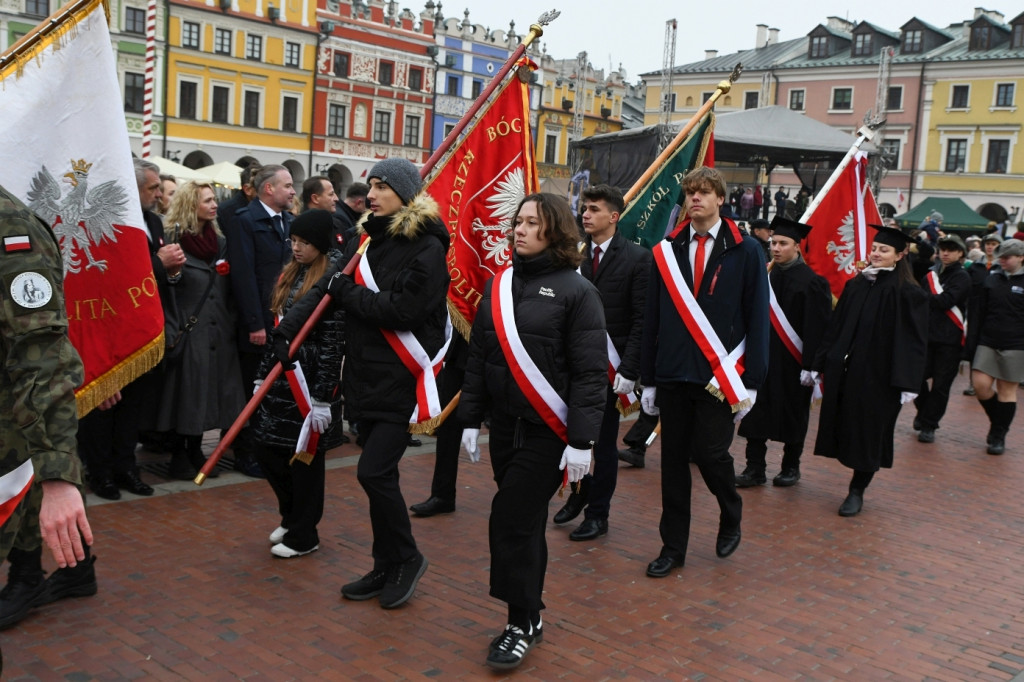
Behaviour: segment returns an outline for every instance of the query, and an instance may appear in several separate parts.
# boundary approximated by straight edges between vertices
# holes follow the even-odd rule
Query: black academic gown
[[[899,287],[896,272],[880,272],[874,283],[861,275],[849,281],[844,289],[813,366],[824,375],[824,393],[814,454],[835,458],[851,469],[871,472],[892,467],[894,427],[900,410],[900,392],[917,392],[923,380],[927,348],[928,300],[926,292],[915,284],[906,283]]]
[[[757,399],[752,409],[741,422],[738,432],[743,438],[764,439],[787,443],[803,443],[808,427],[809,405],[813,388],[800,385],[800,370],[810,369],[825,332],[831,313],[831,294],[828,282],[803,262],[797,261],[788,266],[774,266],[769,274],[770,284],[786,317],[803,342],[802,362],[798,362],[783,342],[773,326],[770,336],[767,379],[758,391]]]

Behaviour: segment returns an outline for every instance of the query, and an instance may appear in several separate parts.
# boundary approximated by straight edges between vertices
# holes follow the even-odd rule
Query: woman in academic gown
[[[814,363],[814,369],[823,375],[824,393],[814,454],[838,459],[845,466],[854,470],[847,497],[839,508],[840,516],[854,516],[861,511],[864,492],[878,468],[892,468],[894,427],[902,404],[914,399],[923,379],[926,358],[928,314],[927,295],[914,280],[906,257],[907,239],[899,230],[877,226],[867,268],[846,284]]]

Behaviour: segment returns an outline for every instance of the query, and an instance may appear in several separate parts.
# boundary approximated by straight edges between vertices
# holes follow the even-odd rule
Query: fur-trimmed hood
[[[432,224],[440,224],[439,206],[433,198],[425,192],[421,192],[390,218],[390,223],[387,229],[388,238],[403,237],[411,240],[423,235]],[[372,213],[366,212],[360,218],[356,226],[357,234],[366,234],[364,224],[373,217]]]

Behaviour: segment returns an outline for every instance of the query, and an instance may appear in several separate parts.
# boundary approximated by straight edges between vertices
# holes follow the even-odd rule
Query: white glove
[[[622,395],[631,394],[634,390],[636,384],[636,380],[628,380],[620,374],[616,373],[612,386],[614,393]]]
[[[659,408],[655,405],[656,389],[655,387],[644,387],[641,396],[641,405],[643,412],[651,416],[658,416],[660,412]]]
[[[591,459],[591,449],[580,449],[567,445],[563,453],[559,467],[560,470],[568,469],[568,482],[573,483],[580,481],[589,470]]]
[[[255,379],[254,382],[253,395],[255,395],[259,390],[264,381],[263,379]]]
[[[747,391],[750,402],[750,406],[742,409],[737,412],[734,417],[734,423],[739,423],[751,410],[756,401],[757,393],[756,389],[749,389],[748,387]]]
[[[909,392],[903,391],[905,392],[901,392],[900,400],[900,404],[903,405],[910,402],[914,400],[918,397],[918,393]]]
[[[331,408],[330,404],[314,400],[311,403],[311,416],[312,420],[311,427],[317,433],[321,434],[325,433],[332,421]]]
[[[479,428],[467,428],[463,430],[461,442],[463,447],[469,455],[471,462],[475,463],[479,461],[481,453],[478,445],[478,441],[480,430]]]
[[[809,387],[813,385],[817,378],[818,373],[813,371],[801,370],[800,375],[800,384],[805,387]]]

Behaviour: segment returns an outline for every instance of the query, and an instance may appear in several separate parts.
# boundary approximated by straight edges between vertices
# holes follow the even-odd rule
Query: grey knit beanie
[[[372,168],[368,175],[368,179],[378,178],[382,182],[390,186],[406,205],[422,190],[422,180],[416,166],[406,159],[398,158],[389,158],[378,162]]]

